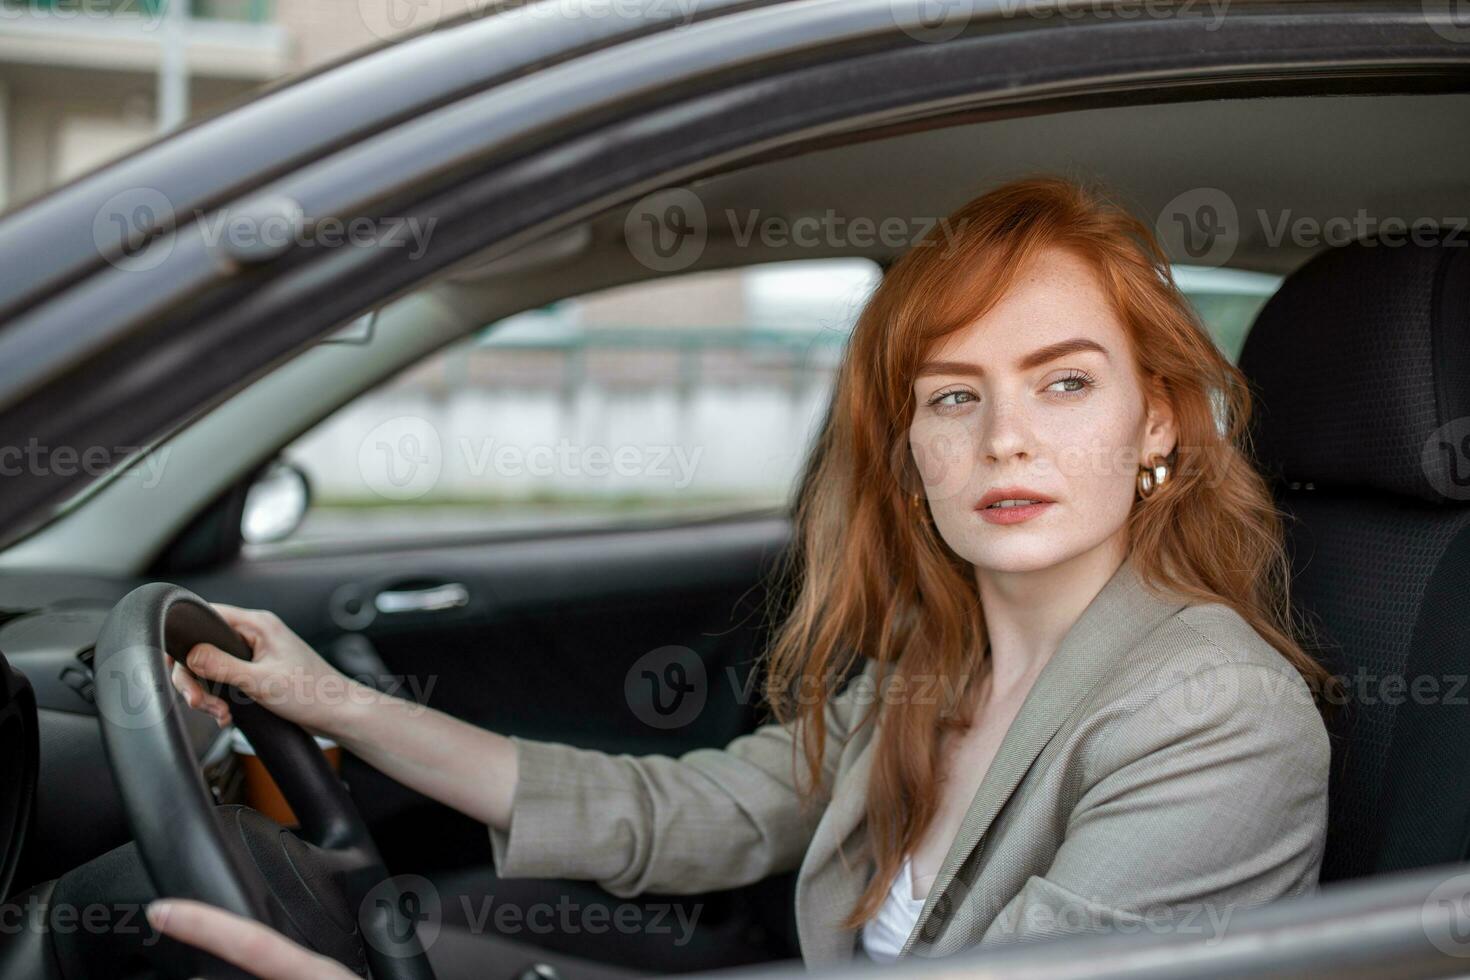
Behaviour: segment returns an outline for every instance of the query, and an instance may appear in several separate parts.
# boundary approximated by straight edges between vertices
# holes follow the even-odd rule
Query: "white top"
[[[925,898],[914,898],[911,859],[905,858],[903,865],[896,875],[888,893],[876,916],[864,923],[862,931],[863,949],[872,960],[882,963],[895,961],[913,930],[925,902]]]

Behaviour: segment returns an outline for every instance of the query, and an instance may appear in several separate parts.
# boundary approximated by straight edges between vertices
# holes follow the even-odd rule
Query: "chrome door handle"
[[[374,599],[374,605],[378,612],[385,614],[434,612],[467,606],[469,601],[469,590],[462,583],[447,583],[419,589],[401,590],[387,590],[377,593]]]

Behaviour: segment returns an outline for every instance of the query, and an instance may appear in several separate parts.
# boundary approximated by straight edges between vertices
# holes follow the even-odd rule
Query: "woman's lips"
[[[1049,500],[1030,504],[1008,507],[995,507],[979,508],[978,512],[982,518],[989,523],[1000,525],[1008,525],[1020,523],[1030,519],[1040,514],[1053,503]]]

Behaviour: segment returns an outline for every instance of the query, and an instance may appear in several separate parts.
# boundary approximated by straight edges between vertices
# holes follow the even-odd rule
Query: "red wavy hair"
[[[1292,616],[1288,595],[1290,569],[1279,511],[1244,446],[1252,400],[1244,377],[1216,347],[1174,282],[1167,258],[1147,226],[1094,188],[1047,174],[1006,183],[965,204],[895,262],[860,314],[840,368],[830,414],[814,450],[794,508],[794,546],[787,572],[790,598],[768,653],[765,694],[775,718],[795,725],[806,761],[804,800],[823,794],[826,696],[872,657],[907,691],[923,683],[940,694],[930,698],[876,698],[860,725],[884,713],[866,801],[867,843],[877,870],[845,924],[853,929],[877,913],[893,877],[938,810],[942,732],[966,729],[986,663],[985,625],[972,566],[949,549],[928,522],[916,518],[909,499],[924,490],[908,444],[915,369],[933,342],[976,321],[1002,297],[1041,249],[1060,246],[1084,257],[1096,272],[1129,337],[1140,377],[1158,377],[1175,414],[1178,436],[1170,481],[1136,504],[1128,520],[1129,550],[1144,580],[1204,603],[1227,603],[1297,668],[1319,699],[1332,678],[1299,642],[1308,628]]]

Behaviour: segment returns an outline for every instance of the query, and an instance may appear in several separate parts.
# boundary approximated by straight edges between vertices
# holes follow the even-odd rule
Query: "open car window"
[[[776,263],[665,278],[568,299],[495,322],[354,400],[286,447],[281,457],[306,473],[313,501],[304,521],[282,541],[246,544],[247,556],[309,549],[319,543],[407,540],[415,537],[624,526],[702,518],[785,506],[824,413],[847,338],[881,271],[874,262],[857,258]],[[1280,283],[1275,275],[1216,268],[1177,266],[1174,275],[1221,347],[1233,360],[1257,311]]]

